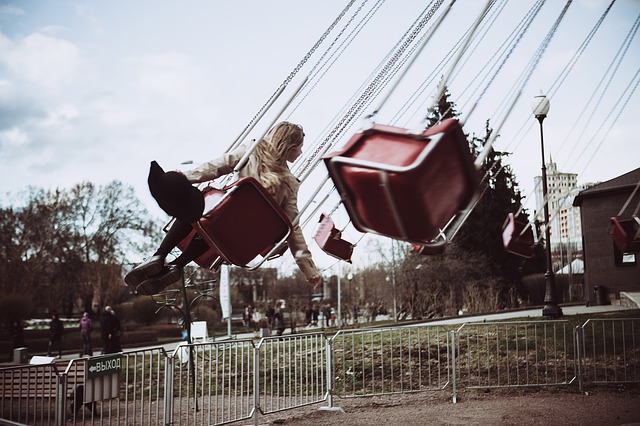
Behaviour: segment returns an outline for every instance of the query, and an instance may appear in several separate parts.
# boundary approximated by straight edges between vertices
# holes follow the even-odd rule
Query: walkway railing
[[[52,365],[32,365],[0,369],[0,414],[3,419],[21,424],[180,425],[220,425],[253,419],[257,425],[260,416],[314,404],[324,404],[331,408],[338,398],[346,398],[451,389],[454,403],[459,388],[506,388],[536,386],[567,386],[578,383],[581,391],[588,385],[640,382],[640,319],[591,319],[574,328],[568,321],[545,321],[482,323],[466,323],[456,329],[448,329],[442,326],[419,325],[371,329],[341,330],[329,339],[321,333],[264,338],[259,341],[239,340],[182,345],[168,355],[162,348],[123,353],[105,362],[106,367],[118,364],[118,374],[96,379],[87,367],[101,358],[73,359],[62,373]],[[93,395],[98,402],[87,402],[86,395]]]

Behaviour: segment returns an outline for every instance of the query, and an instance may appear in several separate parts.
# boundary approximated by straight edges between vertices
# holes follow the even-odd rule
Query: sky
[[[344,9],[349,1],[247,0],[233,2],[146,0],[134,1],[0,0],[0,204],[9,205],[19,199],[18,194],[29,186],[48,189],[67,188],[86,180],[103,186],[116,179],[132,186],[153,217],[166,218],[147,192],[146,179],[150,161],[156,160],[167,170],[188,168],[183,162],[201,163],[222,154],[301,61]],[[635,34],[623,45],[640,13],[640,0],[617,0],[582,54],[575,56],[611,0],[574,0],[531,74],[525,71],[566,2],[548,1],[494,75],[487,64],[535,1],[497,2],[493,7],[502,11],[491,25],[479,28],[472,52],[462,58],[448,81],[448,90],[459,109],[466,133],[482,134],[485,122],[501,127],[494,148],[506,152],[530,211],[534,209],[533,178],[541,173],[540,132],[530,108],[534,96],[545,93],[552,106],[544,123],[545,153],[555,161],[560,171],[578,174],[579,183],[606,181],[640,166],[639,130],[640,98],[634,89],[640,64],[640,42]],[[298,99],[287,110],[284,118],[304,125],[306,135],[305,157],[320,162],[319,155],[311,155],[363,84],[429,3],[416,0],[355,1],[353,5],[295,75],[279,99],[247,138],[260,137],[305,76],[311,77]],[[438,82],[449,68],[436,68],[475,20],[485,2],[478,0],[458,0],[373,119],[378,123],[417,128],[432,99]],[[322,57],[346,23],[360,7],[353,25],[369,12],[371,17],[344,46],[340,55]],[[328,174],[321,163],[303,183],[301,202],[306,202]],[[338,226],[344,226],[345,238],[364,246],[367,239],[349,226],[345,211],[338,210],[334,218]],[[322,253],[311,241],[315,225],[312,220],[304,229],[318,263],[328,268],[336,261]],[[337,149],[365,122],[358,119],[341,138],[329,142]],[[324,185],[315,198],[325,212],[334,206],[320,200],[331,188]],[[419,89],[420,96],[412,108],[404,109],[408,98]],[[362,117],[377,105],[378,97],[360,113]],[[521,92],[517,102],[511,105],[513,90]],[[558,80],[576,56],[570,73]],[[627,52],[618,62],[616,54]],[[523,76],[527,84],[517,87]]]

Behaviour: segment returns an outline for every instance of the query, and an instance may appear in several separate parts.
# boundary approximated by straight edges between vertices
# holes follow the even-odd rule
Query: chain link
[[[308,60],[331,32],[353,4],[356,0],[351,0],[320,38],[303,58],[291,72],[280,86],[279,86],[258,111],[245,127],[242,132],[243,135],[256,121],[266,108],[274,99],[280,90],[288,85],[307,62]]]
[[[302,181],[317,165],[316,158],[329,142],[338,138],[361,112],[371,98],[374,93],[379,92],[382,88],[379,87],[381,80],[385,79],[391,70],[396,64],[400,58],[431,19],[445,0],[437,0],[427,13],[410,33],[381,70],[368,85],[357,100],[352,104],[348,111],[324,139],[316,148],[306,161],[298,175],[303,176]]]

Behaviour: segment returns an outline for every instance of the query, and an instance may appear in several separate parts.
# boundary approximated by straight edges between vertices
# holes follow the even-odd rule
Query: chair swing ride
[[[303,183],[317,164],[323,163],[329,176],[317,187],[316,195],[330,179],[355,229],[364,234],[370,233],[410,243],[416,253],[428,255],[443,253],[479,200],[483,178],[479,170],[508,114],[503,119],[476,159],[473,155],[463,129],[464,123],[456,118],[444,119],[432,126],[415,129],[373,123],[373,119],[402,79],[432,35],[444,20],[454,1],[452,1],[422,38],[410,48],[441,2],[431,8],[406,37],[380,70],[312,154],[294,173]],[[233,179],[262,137],[255,139],[245,156],[230,175],[218,182],[209,183],[205,193],[205,209],[201,218],[193,224],[193,231],[177,248],[184,250],[189,240],[197,234],[208,243],[211,249],[195,261],[199,266],[216,270],[222,263],[252,270],[283,254],[294,225],[299,223],[311,201],[301,209],[297,218],[290,218],[254,178]],[[344,240],[330,214],[322,212],[313,239],[325,253],[342,261],[350,262],[356,245]],[[530,224],[521,221],[518,212],[509,214],[503,228],[502,240],[507,251],[525,257],[533,257],[534,236]],[[256,115],[226,152],[239,146],[275,103],[320,44],[338,23],[338,18]],[[626,251],[640,251],[640,221],[636,214],[631,218],[612,218],[612,239]],[[358,114],[371,103],[372,93],[380,93],[396,74],[401,73],[374,112],[366,116],[368,123],[349,138],[341,148],[336,148],[336,142]],[[452,75],[483,19],[494,2],[488,0],[481,13],[470,28],[457,50],[458,54],[440,83],[434,99],[439,100],[446,89],[447,81]],[[311,72],[293,92],[267,128],[271,127],[304,90],[313,90],[311,82],[318,74]],[[539,49],[509,108],[512,109],[544,50]],[[557,26],[552,29],[545,42],[552,36]],[[354,4],[350,2],[341,15]],[[482,92],[493,82],[493,77]]]

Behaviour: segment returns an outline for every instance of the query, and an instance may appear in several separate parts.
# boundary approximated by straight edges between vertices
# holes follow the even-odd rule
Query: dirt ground
[[[599,426],[640,425],[640,388],[619,388],[595,388],[584,395],[573,389],[467,391],[459,395],[457,404],[452,403],[450,390],[441,392],[348,399],[334,399],[334,406],[342,408],[345,412],[320,410],[320,406],[312,406],[261,417],[260,424],[278,425],[359,426],[384,425],[388,426],[437,425],[561,425]]]

